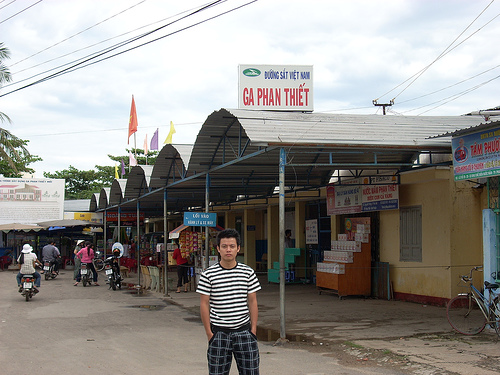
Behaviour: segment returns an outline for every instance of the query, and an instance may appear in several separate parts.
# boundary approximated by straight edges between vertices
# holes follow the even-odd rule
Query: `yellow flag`
[[[176,133],[173,122],[171,120],[170,125],[170,130],[168,135],[164,143],[165,144],[172,144],[172,137],[174,133]]]
[[[115,179],[119,179],[118,171],[118,167],[116,163],[115,164]]]

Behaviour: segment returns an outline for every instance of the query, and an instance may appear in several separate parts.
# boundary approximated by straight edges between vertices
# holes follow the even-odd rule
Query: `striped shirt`
[[[230,329],[236,329],[241,327],[250,322],[250,317],[247,298],[249,293],[254,293],[261,289],[260,284],[253,269],[245,264],[239,263],[232,269],[225,269],[218,263],[209,267],[202,273],[196,290],[198,293],[210,296],[210,321],[212,325]]]

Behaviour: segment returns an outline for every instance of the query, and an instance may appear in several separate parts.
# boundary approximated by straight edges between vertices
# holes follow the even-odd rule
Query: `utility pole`
[[[393,105],[394,103],[394,99],[391,99],[389,103],[385,104],[379,104],[377,100],[377,99],[373,100],[372,101],[373,105],[376,106],[383,107],[383,115],[386,115],[386,107],[389,107]]]

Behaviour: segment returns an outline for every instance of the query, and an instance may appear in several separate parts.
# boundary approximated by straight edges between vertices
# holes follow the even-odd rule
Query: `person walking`
[[[32,253],[33,248],[28,244],[24,244],[22,249],[21,254],[18,258],[17,261],[20,266],[20,270],[16,276],[17,282],[19,288],[19,292],[22,292],[22,288],[21,284],[22,280],[22,276],[25,274],[33,274],[35,278],[35,286],[34,290],[36,294],[40,291],[38,289],[41,285],[41,275],[35,269],[35,264],[43,265],[38,260],[36,254]]]
[[[187,287],[189,282],[188,277],[188,259],[182,256],[182,255],[178,245],[174,250],[172,257],[177,263],[177,270],[178,280],[176,293],[181,293],[181,287],[184,286],[184,293],[188,292]]]
[[[93,244],[87,241],[85,244],[86,246],[81,249],[76,255],[81,261],[81,263],[86,263],[88,268],[92,271],[93,277],[94,285],[99,286],[98,281],[98,276],[97,272],[93,263],[94,256]],[[74,286],[77,286],[81,279],[81,270],[77,276]]]
[[[229,375],[231,364],[233,355],[240,375],[258,375],[260,358],[256,334],[257,330],[258,308],[256,292],[262,288],[253,269],[246,265],[236,261],[236,257],[240,249],[240,234],[234,229],[225,229],[217,234],[217,247],[220,257],[220,261],[206,269],[201,275],[196,292],[200,293],[200,313],[208,341],[207,355],[209,375]]]

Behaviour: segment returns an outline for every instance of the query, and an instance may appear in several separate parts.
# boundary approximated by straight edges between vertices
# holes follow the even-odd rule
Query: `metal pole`
[[[280,287],[280,341],[286,341],[285,320],[285,245],[284,241],[285,231],[285,224],[284,220],[285,216],[285,191],[284,187],[285,173],[286,153],[284,148],[280,148],[279,176],[279,255],[280,271],[279,275]]]
[[[117,242],[121,243],[121,205],[119,205],[118,208],[118,216],[117,220],[118,230]]]
[[[104,209],[103,226],[103,244],[104,258],[106,258],[107,240],[107,211],[108,210]],[[76,268],[76,265],[75,266]]]
[[[164,223],[163,227],[164,235],[164,258],[165,262],[164,269],[164,286],[165,296],[169,296],[168,289],[168,256],[167,245],[168,241],[167,220],[167,190],[165,187],[164,192],[164,200],[163,215]]]
[[[205,260],[204,269],[208,268],[209,264],[209,260],[210,250],[208,245],[209,243],[209,228],[207,225],[205,228]],[[210,176],[207,172],[206,179],[205,201],[205,212],[208,213],[209,211],[209,194],[210,180]]]
[[[141,278],[140,257],[140,202],[138,198],[137,203],[137,208],[136,212],[137,218],[137,239],[136,243],[137,261],[138,284],[139,286],[141,283]]]

